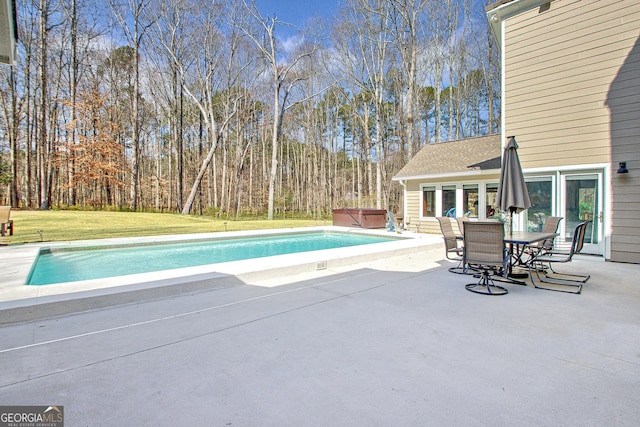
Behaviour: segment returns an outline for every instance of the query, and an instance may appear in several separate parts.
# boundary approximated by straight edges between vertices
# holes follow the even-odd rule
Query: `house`
[[[404,187],[404,223],[409,229],[432,233],[439,233],[440,229],[435,217],[440,216],[460,216],[464,215],[474,218],[485,219],[491,212],[498,186],[501,160],[501,135],[493,135],[484,137],[430,144],[424,146],[394,177]]]
[[[601,255],[607,260],[640,263],[640,30],[640,1],[502,0],[487,7],[486,12],[492,29],[501,48],[502,68],[502,134],[497,137],[505,145],[508,136],[515,136],[519,147],[518,151],[533,206],[518,215],[514,223],[518,229],[535,229],[547,214],[565,217],[560,226],[560,235],[570,240],[574,226],[581,220],[591,219],[583,252]],[[448,213],[455,193],[455,216],[470,214],[484,220],[499,178],[497,169],[480,169],[475,177],[470,170],[460,172],[459,165],[451,165],[451,170],[443,170],[437,152],[428,144],[393,178],[404,187],[404,218],[410,218],[409,228],[420,223],[420,231],[438,232],[436,217]],[[475,139],[438,144],[463,147],[457,156],[473,155]],[[478,212],[469,209],[469,198],[477,197]],[[477,162],[486,161],[486,156],[478,153]],[[479,195],[471,196],[476,186]]]

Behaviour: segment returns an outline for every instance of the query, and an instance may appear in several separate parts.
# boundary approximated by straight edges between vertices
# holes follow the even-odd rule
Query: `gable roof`
[[[427,144],[394,176],[393,180],[415,179],[438,176],[452,176],[478,174],[487,171],[499,171],[501,164],[501,134],[495,134],[488,136],[444,142]]]

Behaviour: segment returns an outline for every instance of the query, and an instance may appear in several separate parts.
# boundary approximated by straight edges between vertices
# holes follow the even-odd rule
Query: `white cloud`
[[[304,35],[300,34],[298,34],[282,39],[281,43],[285,51],[285,52],[289,53],[294,52],[297,48],[303,44],[305,40]]]

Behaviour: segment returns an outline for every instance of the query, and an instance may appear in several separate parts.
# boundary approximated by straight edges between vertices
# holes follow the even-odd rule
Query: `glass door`
[[[586,174],[567,174],[562,176],[563,186],[561,200],[561,208],[564,219],[561,223],[561,235],[567,243],[571,241],[575,227],[581,222],[586,220],[590,221],[586,231],[583,253],[598,254],[603,255],[602,234],[603,207],[602,202],[602,173],[588,173]]]

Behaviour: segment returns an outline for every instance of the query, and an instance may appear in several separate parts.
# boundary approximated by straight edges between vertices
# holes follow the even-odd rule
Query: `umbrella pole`
[[[525,272],[514,272],[512,268],[516,266],[516,262],[514,256],[514,244],[510,243],[509,247],[510,255],[509,271],[508,276],[513,279],[523,279],[528,278],[529,274]],[[518,208],[509,208],[509,229],[510,237],[513,237],[513,224],[514,214]],[[515,257],[519,259],[519,255]]]
[[[510,221],[509,226],[510,232],[510,236],[513,236],[513,221],[515,209],[514,208],[510,208],[509,210],[510,214]]]
[[[514,211],[510,210],[510,222],[509,224],[510,236],[513,236],[513,212]]]

